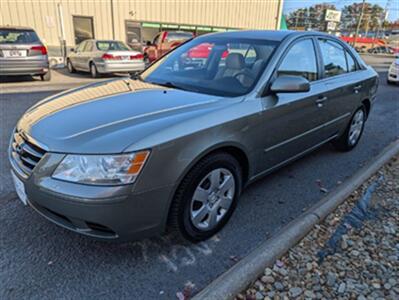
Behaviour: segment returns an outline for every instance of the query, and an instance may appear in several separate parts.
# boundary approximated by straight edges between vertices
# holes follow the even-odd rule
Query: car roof
[[[16,26],[6,25],[4,26],[3,24],[1,27],[0,25],[0,29],[9,29],[24,30],[31,30],[33,31],[34,29],[30,27],[24,26]]]
[[[206,35],[209,36],[232,38],[246,38],[264,40],[282,41],[284,39],[289,36],[298,36],[321,35],[327,35],[320,32],[314,31],[305,31],[283,30],[242,30],[238,31],[233,31],[213,33]]]

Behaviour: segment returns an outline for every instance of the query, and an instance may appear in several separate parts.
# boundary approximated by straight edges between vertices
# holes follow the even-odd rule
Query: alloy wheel
[[[195,190],[191,201],[190,214],[191,221],[194,227],[201,230],[210,230],[216,227],[217,225],[223,218],[228,211],[232,204],[236,190],[236,184],[234,176],[228,169],[222,168],[218,168],[207,174],[200,182]]]
[[[364,111],[361,109],[357,111],[352,120],[349,131],[348,140],[349,144],[352,146],[356,144],[362,132],[364,124]]]

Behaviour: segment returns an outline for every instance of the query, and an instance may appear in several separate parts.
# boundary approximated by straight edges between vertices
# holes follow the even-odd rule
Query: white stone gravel
[[[249,288],[236,296],[239,300],[282,299],[354,299],[358,300],[373,299],[399,299],[399,155],[386,165],[374,176],[348,198],[346,202],[339,207],[314,229],[299,243],[287,253],[270,268],[266,268],[263,275]],[[323,262],[319,265],[317,255],[334,232],[342,219],[355,205],[369,185],[382,175],[385,178],[373,194],[372,201],[372,211],[375,217],[366,220],[360,229],[350,228],[347,234],[343,235],[338,251],[334,254],[326,257]]]

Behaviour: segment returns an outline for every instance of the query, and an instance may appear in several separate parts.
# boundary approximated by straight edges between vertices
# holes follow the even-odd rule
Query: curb
[[[193,300],[211,299],[216,300],[234,299],[235,296],[258,278],[263,272],[265,267],[270,266],[280,257],[303,238],[311,229],[339,206],[356,189],[375,173],[395,155],[399,153],[399,140],[396,140],[385,148],[381,153],[370,162],[356,172],[351,178],[347,180],[332,193],[325,197],[300,216],[285,226],[280,230],[270,239],[264,242],[257,248],[231,268],[217,278],[201,291],[193,297]]]

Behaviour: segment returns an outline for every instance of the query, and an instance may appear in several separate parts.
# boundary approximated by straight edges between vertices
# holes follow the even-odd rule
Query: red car
[[[193,38],[194,36],[193,32],[175,31],[163,31],[156,35],[152,42],[147,42],[147,45],[144,50],[144,55],[146,63],[152,62],[182,43],[189,39]]]

